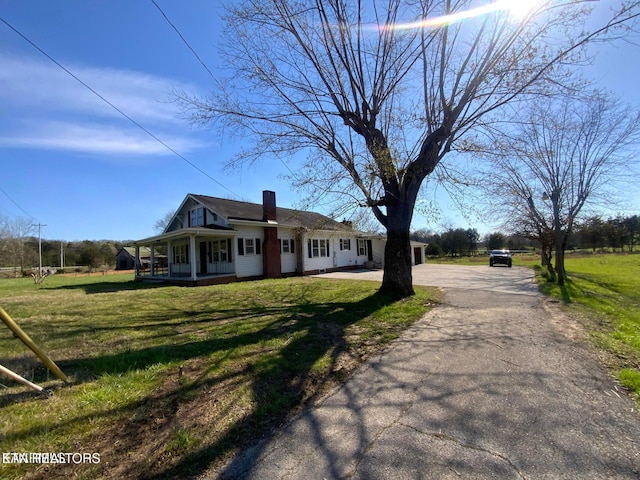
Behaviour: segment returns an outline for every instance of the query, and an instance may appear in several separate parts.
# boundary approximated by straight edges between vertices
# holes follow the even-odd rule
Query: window
[[[329,239],[308,239],[308,254],[309,258],[316,257],[329,257],[330,254],[329,249]]]
[[[320,255],[321,257],[325,257],[328,256],[328,240],[324,239],[320,239],[322,240],[319,240],[320,248]]]
[[[261,255],[261,238],[238,238],[238,255]]]
[[[358,239],[358,256],[362,256],[367,255],[366,241],[363,239]]]
[[[200,206],[195,208],[190,211],[190,225],[191,227],[195,227],[204,225],[204,211],[203,207]]]
[[[185,264],[189,263],[188,256],[188,245],[178,245],[173,247],[173,263],[178,264]]]
[[[225,240],[220,240],[220,242],[219,261],[223,262],[227,262],[230,261],[229,258],[227,251],[228,244],[229,242]]]
[[[228,248],[231,243],[227,240],[215,240],[210,243],[210,262],[225,262],[229,261],[228,253]]]
[[[350,241],[350,239],[340,239],[340,250],[351,250]]]
[[[281,253],[295,253],[294,244],[294,240],[292,239],[282,239],[281,242]]]
[[[246,255],[251,255],[255,254],[255,252],[254,239],[245,239],[245,246],[244,250]]]

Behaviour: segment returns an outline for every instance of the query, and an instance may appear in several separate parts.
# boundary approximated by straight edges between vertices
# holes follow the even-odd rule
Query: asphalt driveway
[[[562,313],[559,306],[537,293],[530,270],[523,268],[477,267],[421,265],[414,269],[414,283],[443,287],[446,300],[407,331],[391,348],[368,362],[349,381],[287,425],[280,433],[251,447],[228,464],[221,478],[266,479],[399,479],[500,478],[533,479],[640,478],[640,417],[633,402],[601,365],[580,326]],[[326,276],[381,280],[381,272],[330,273]]]

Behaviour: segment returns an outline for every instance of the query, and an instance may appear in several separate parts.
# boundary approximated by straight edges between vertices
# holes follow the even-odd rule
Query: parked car
[[[505,265],[512,268],[512,256],[509,250],[503,249],[501,250],[491,250],[489,258],[489,266],[492,267],[497,264]]]

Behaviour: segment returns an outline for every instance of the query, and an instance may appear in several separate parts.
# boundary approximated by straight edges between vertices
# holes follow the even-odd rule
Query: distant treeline
[[[115,264],[115,256],[122,246],[126,246],[127,242],[107,240],[93,241],[88,240],[71,242],[55,240],[46,240],[42,239],[42,263],[43,267],[61,268],[61,253],[64,259],[64,266],[70,268],[76,266],[82,266],[90,268],[108,267],[112,268]],[[0,238],[0,267],[14,267],[26,271],[39,266],[38,237],[8,237]]]
[[[426,230],[420,230],[412,233],[411,240],[427,243],[425,255],[434,257],[443,256],[465,256],[476,255],[492,249],[529,250],[534,251],[539,247],[535,242],[520,234],[507,234],[500,232],[493,232],[481,238],[475,228],[452,228],[442,232],[434,232]],[[578,224],[571,236],[567,248],[568,250],[583,249],[633,252],[640,239],[640,219],[639,215],[610,217],[606,219],[598,216],[590,217]]]
[[[620,251],[624,250],[632,252],[640,240],[640,218],[637,214],[632,216],[618,216],[614,218],[609,218],[605,220],[597,216],[590,217],[578,225],[570,240],[570,247],[586,249],[599,250],[610,249],[614,251]]]
[[[496,249],[525,250],[534,250],[535,246],[533,242],[522,236],[514,234],[510,235],[499,232],[494,232],[481,238],[476,228],[463,229],[457,228],[438,233],[421,230],[413,233],[410,239],[428,244],[425,250],[425,254],[430,257],[455,256],[469,256],[481,254],[488,250]]]

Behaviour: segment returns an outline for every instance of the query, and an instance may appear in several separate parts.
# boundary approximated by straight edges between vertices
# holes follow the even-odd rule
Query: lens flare
[[[415,22],[379,26],[380,29],[407,30],[422,28],[436,28],[442,26],[459,22],[468,19],[477,17],[498,11],[505,11],[518,20],[527,16],[540,0],[498,0],[491,3],[455,13],[429,18]]]

